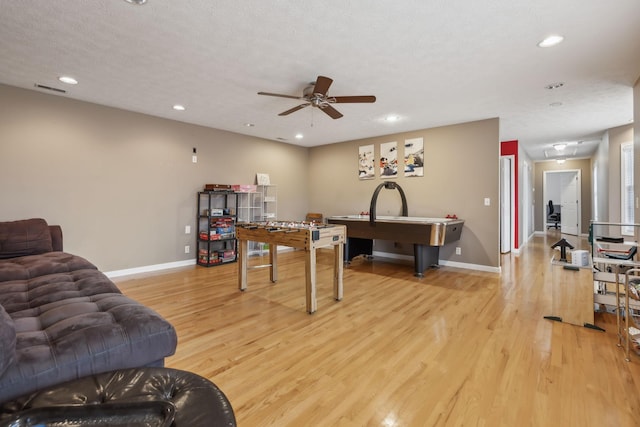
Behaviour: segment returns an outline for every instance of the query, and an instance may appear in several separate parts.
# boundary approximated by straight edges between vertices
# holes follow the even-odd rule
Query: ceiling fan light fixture
[[[564,83],[562,82],[555,82],[557,83],[552,83],[545,86],[545,89],[549,90],[553,90],[558,89],[564,86]]]
[[[564,39],[564,37],[560,35],[550,35],[538,43],[537,46],[543,48],[555,46],[562,42]]]
[[[554,144],[553,147],[556,151],[561,151],[565,149],[567,145],[568,144],[562,143],[556,143],[558,144]]]
[[[376,101],[376,97],[372,95],[364,96],[330,96],[326,93],[334,80],[324,76],[318,76],[316,81],[304,89],[302,96],[290,95],[258,91],[258,95],[264,95],[301,100],[305,102],[278,114],[280,116],[286,116],[303,108],[310,106],[317,108],[333,119],[338,119],[344,116],[337,109],[332,106],[333,104],[350,103],[372,103]]]

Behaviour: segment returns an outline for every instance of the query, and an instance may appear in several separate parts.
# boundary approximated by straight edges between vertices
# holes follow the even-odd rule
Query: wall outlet
[[[461,255],[461,247],[456,247],[455,252],[456,255]]]
[[[189,234],[191,233],[191,229],[190,225],[186,225],[185,228],[185,234]]]
[[[189,245],[185,245],[184,250],[185,254],[189,254],[190,252],[190,247]]]
[[[490,204],[490,198],[486,197],[488,198],[484,198],[484,206],[490,206],[491,202]]]

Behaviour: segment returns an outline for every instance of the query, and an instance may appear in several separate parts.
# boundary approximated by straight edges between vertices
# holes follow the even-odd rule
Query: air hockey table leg
[[[417,277],[424,277],[424,273],[429,267],[439,268],[439,247],[420,244],[414,244],[414,264],[415,270],[414,275]]]

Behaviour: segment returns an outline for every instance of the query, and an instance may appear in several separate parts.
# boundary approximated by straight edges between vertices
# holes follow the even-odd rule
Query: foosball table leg
[[[247,287],[247,264],[248,240],[239,240],[238,243],[239,255],[238,259],[239,265],[238,286],[241,291],[245,291]]]
[[[344,244],[338,244],[334,246],[334,299],[337,301],[341,301],[343,297],[343,262]]]
[[[317,308],[316,293],[316,249],[310,249],[306,251],[305,263],[306,285],[306,304],[307,312],[310,314],[315,312]]]
[[[275,244],[269,244],[269,252],[270,274],[270,279],[273,284],[277,281],[277,245]]]

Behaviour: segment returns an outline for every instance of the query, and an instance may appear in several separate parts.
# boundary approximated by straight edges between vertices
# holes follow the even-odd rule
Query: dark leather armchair
[[[231,405],[225,394],[211,381],[194,373],[168,368],[134,368],[125,370],[118,370],[84,377],[37,391],[0,405],[0,426],[54,425],[152,425],[178,427],[207,427],[211,426],[236,427],[235,416]]]
[[[559,223],[561,222],[561,216],[560,212],[556,212],[554,208],[553,201],[549,199],[547,210],[547,228],[555,227],[553,228],[557,229],[561,228],[560,227]]]

